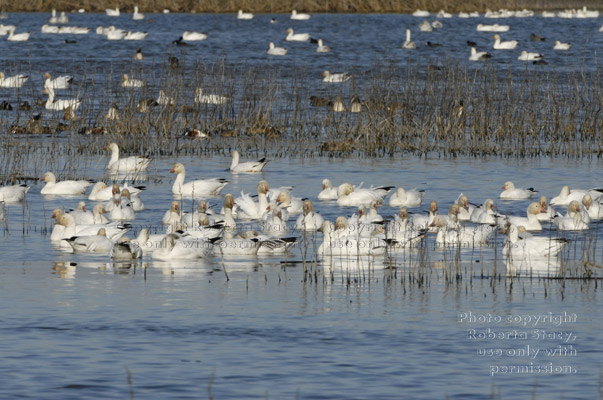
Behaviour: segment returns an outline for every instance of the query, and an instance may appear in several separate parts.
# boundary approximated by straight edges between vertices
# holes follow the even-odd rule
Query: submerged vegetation
[[[84,0],[76,2],[72,0],[35,0],[28,2],[2,2],[2,7],[4,11],[16,12],[21,11],[49,11],[53,8],[60,10],[76,10],[82,8],[91,12],[102,12],[109,7],[119,7],[125,12],[132,12],[134,6],[138,6],[141,12],[160,12],[164,9],[168,9],[174,12],[192,12],[221,13],[236,12],[240,9],[260,13],[288,13],[293,9],[317,13],[410,13],[418,9],[433,11],[445,10],[449,12],[469,11],[477,11],[484,12],[488,9],[492,10],[503,8],[513,10],[528,8],[534,10],[548,10],[568,8],[581,8],[585,6],[592,8],[600,7],[601,3],[596,0],[566,1],[556,0],[515,0],[511,1],[501,0],[481,0],[459,1],[435,0],[411,0],[407,1],[375,0],[371,1],[359,0],[344,0],[330,1],[306,0],[302,1],[284,0],[247,1],[191,0],[144,0],[126,1],[110,0],[98,1]]]

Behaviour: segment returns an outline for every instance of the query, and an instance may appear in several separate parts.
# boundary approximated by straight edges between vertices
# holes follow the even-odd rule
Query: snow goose
[[[539,201],[540,204],[544,212],[537,214],[537,217],[539,221],[551,221],[552,219],[556,214],[556,213],[553,207],[549,205],[546,196],[540,196]]]
[[[30,32],[26,32],[15,34],[14,35],[15,28],[13,28],[8,31],[8,36],[7,40],[10,41],[20,41],[18,42],[26,41],[28,40],[30,36]]]
[[[69,19],[64,11],[61,11],[60,15],[57,20],[58,23],[61,24],[65,24],[69,23]]]
[[[565,238],[555,238],[532,236],[520,237],[518,227],[510,223],[505,229],[507,236],[504,243],[502,252],[503,256],[520,260],[528,258],[535,258],[554,257],[559,253],[568,242]]]
[[[500,35],[496,34],[492,37],[496,40],[495,41],[493,45],[493,48],[497,50],[508,50],[513,49],[517,46],[518,42],[517,40],[503,41],[501,41]]]
[[[124,87],[128,87],[139,88],[144,86],[145,82],[141,80],[137,79],[129,78],[128,74],[123,74],[121,86]]]
[[[222,223],[211,225],[207,214],[200,214],[195,226],[187,227],[184,231],[183,235],[191,238],[200,239],[211,239],[215,238],[220,237],[224,234],[225,227]]]
[[[55,175],[51,172],[46,172],[40,180],[46,182],[45,186],[41,190],[41,194],[48,195],[76,195],[85,194],[86,188],[92,184],[92,182],[85,180],[69,180],[58,182],[57,183]]]
[[[143,254],[142,250],[138,244],[134,243],[127,237],[122,237],[114,244],[110,253],[110,257],[115,260],[122,261],[138,259],[142,258]]]
[[[286,55],[288,50],[282,47],[275,47],[274,43],[270,41],[269,45],[269,49],[267,50],[267,54],[271,55],[282,56]]]
[[[546,211],[539,202],[530,203],[527,209],[527,217],[511,216],[505,216],[499,220],[499,224],[502,228],[508,223],[513,224],[517,226],[524,226],[526,230],[531,231],[541,231],[542,227],[537,217],[541,213],[546,213]]]
[[[142,211],[143,211],[145,207],[144,204],[140,198],[136,195],[131,193],[128,189],[125,188],[121,190],[121,195],[123,200],[125,201],[129,201],[131,205],[133,210],[137,212]]]
[[[214,245],[214,254],[222,256],[253,256],[257,255],[261,243],[259,239],[254,237],[246,237],[236,236],[231,232],[226,232],[221,240],[216,241]]]
[[[148,33],[146,32],[136,32],[128,31],[124,37],[123,36],[123,40],[143,40],[147,37]]]
[[[55,99],[55,93],[53,87],[45,87],[46,91],[48,95],[48,98],[45,104],[45,108],[48,110],[58,111],[62,111],[69,108],[73,111],[79,108],[82,102],[78,98],[66,99]]]
[[[91,253],[89,252],[98,253],[109,254],[113,246],[113,242],[107,238],[105,229],[101,227],[95,235],[74,236],[65,240],[68,242],[75,252],[84,252]]]
[[[499,216],[495,211],[495,205],[493,199],[486,199],[480,207],[476,207],[472,212],[470,217],[470,221],[475,223],[482,224],[486,224],[493,225],[497,224],[497,220]]]
[[[264,167],[268,161],[264,157],[256,161],[240,162],[240,153],[236,150],[232,150],[232,161],[230,167],[230,171],[235,174],[240,173],[256,173],[261,172]]]
[[[136,60],[143,60],[144,58],[141,48],[138,48],[133,58]]]
[[[107,31],[104,31],[105,37],[106,35],[107,40],[121,40],[126,36],[127,32],[122,29],[119,29],[113,26],[110,26],[110,27],[105,30]]]
[[[289,191],[281,191],[278,195],[276,199],[277,204],[284,210],[286,210],[288,214],[298,214],[303,212],[303,200],[296,197],[292,197]]]
[[[430,13],[429,11],[417,9],[411,14],[415,17],[427,17],[431,14]]]
[[[120,15],[120,12],[118,7],[117,7],[114,9],[107,8],[105,11],[106,15],[109,16],[114,16],[116,17]]]
[[[470,247],[476,247],[488,243],[488,240],[493,231],[492,229],[485,229],[479,226],[464,226],[458,225],[454,227],[450,227],[448,222],[444,216],[440,215],[434,217],[434,219],[430,225],[437,228],[436,243],[439,248],[444,248],[453,246]]]
[[[408,191],[401,187],[398,187],[396,191],[392,195],[389,200],[389,205],[393,207],[417,207],[421,205],[423,198],[424,194],[424,190],[412,189]]]
[[[554,44],[553,49],[556,50],[563,50],[561,51],[569,50],[571,46],[571,43],[567,43],[561,42],[558,40],[554,42]]]
[[[252,13],[244,12],[242,11],[244,10],[238,10],[237,17],[237,19],[244,20],[249,20],[253,19],[254,15]]]
[[[337,200],[338,198],[337,192],[337,188],[334,188],[330,180],[325,178],[326,179],[323,179],[321,188],[322,188],[317,197],[320,200]]]
[[[476,47],[471,47],[471,53],[469,59],[471,61],[483,61],[488,59],[492,57],[490,53],[483,51],[478,52],[475,48]]]
[[[353,236],[335,237],[333,224],[329,221],[324,221],[319,231],[323,232],[323,241],[319,247],[318,254],[320,258],[331,257],[351,257],[367,255],[381,255],[385,253],[387,245],[384,239],[377,237],[357,237]]]
[[[60,30],[58,26],[44,24],[44,25],[41,26],[41,33],[46,34],[58,34]]]
[[[195,102],[205,104],[214,104],[218,105],[227,103],[230,99],[227,97],[215,94],[203,94],[202,88],[197,88],[195,94],[196,92]]]
[[[264,213],[268,206],[267,194],[269,190],[268,182],[262,180],[257,184],[258,200],[256,203],[250,195],[243,192],[241,192],[241,197],[237,198],[235,201],[238,208],[237,217],[243,219],[260,219]]]
[[[314,211],[314,207],[310,199],[305,199],[303,205],[303,214],[299,216],[297,220],[296,219],[295,229],[304,232],[309,232],[318,230],[321,227],[324,220],[322,216]]]
[[[111,157],[107,165],[107,169],[113,174],[118,173],[141,172],[146,171],[151,161],[148,157],[132,156],[123,158],[119,158],[119,148],[116,143],[112,142],[105,148],[111,152]]]
[[[177,260],[184,260],[203,259],[210,258],[213,252],[213,245],[210,241],[204,240],[187,240],[174,233],[170,233],[163,238],[157,248],[152,249],[151,258],[154,259],[166,261]]]
[[[17,203],[23,201],[27,192],[30,188],[25,185],[12,185],[8,186],[4,186],[0,187],[0,201],[6,203]]]
[[[476,207],[469,203],[467,196],[461,193],[457,199],[456,203],[459,207],[459,211],[457,216],[458,220],[463,221],[469,221],[471,215],[475,208]]]
[[[117,192],[113,199],[114,204],[112,209],[110,210],[109,217],[112,221],[130,221],[135,219],[135,212],[133,208],[132,204],[130,200],[127,196],[122,196],[118,189]]]
[[[84,201],[79,201],[76,209],[69,212],[69,214],[73,216],[77,224],[91,224],[95,223],[94,220],[94,216],[91,211],[86,210],[86,206]]]
[[[386,238],[395,240],[394,248],[401,248],[418,247],[419,243],[426,237],[427,230],[413,227],[408,224],[408,212],[405,207],[401,207],[399,213],[395,215],[393,219],[386,225]]]
[[[113,188],[108,186],[103,182],[97,182],[92,188],[88,199],[94,201],[106,201],[111,200],[113,193],[112,194]],[[118,184],[118,190],[121,191],[124,189],[128,189],[129,193],[132,195],[136,195],[146,188],[143,186],[130,186],[126,183],[121,188]]]
[[[129,226],[114,222],[107,224],[79,225],[75,223],[75,219],[70,214],[60,213],[56,214],[60,224],[65,228],[60,239],[68,239],[74,236],[83,236],[96,234],[100,228],[104,228],[106,232],[106,236],[112,241],[115,242],[129,230]]]
[[[332,83],[338,83],[345,82],[352,78],[350,74],[346,72],[342,73],[331,73],[327,70],[325,70],[322,74],[323,79],[322,80],[323,82]]]
[[[591,195],[591,198],[595,200],[599,199],[603,194],[600,190],[593,189],[589,190],[577,189],[570,189],[569,185],[564,185],[561,190],[559,195],[552,198],[550,202],[551,205],[559,205],[564,206],[569,205],[570,202],[576,200],[574,201],[582,202],[583,197],[587,194]]]
[[[166,211],[162,219],[162,223],[165,225],[171,225],[177,222],[181,222],[181,217],[179,202],[177,201],[172,201],[170,209]]]
[[[406,39],[402,46],[405,49],[416,49],[416,45],[411,39],[411,31],[410,29],[406,29]]]
[[[586,230],[590,228],[584,219],[584,216],[581,211],[580,203],[574,200],[569,203],[568,208],[568,212],[566,216],[557,215],[553,218],[553,222],[556,226],[558,230]]]
[[[224,219],[222,222],[226,230],[232,232],[236,230],[236,223],[233,216],[233,208],[236,204],[234,197],[230,194],[226,194],[224,198],[223,204],[224,214]]]
[[[139,12],[138,6],[134,6],[134,11],[132,17],[133,20],[140,20],[144,19],[144,14],[140,13]]]
[[[262,216],[262,221],[260,222],[263,233],[271,237],[279,237],[283,236],[289,232],[289,228],[286,222],[282,218],[282,211],[281,207],[274,205],[274,203],[270,203],[268,207],[268,211]]]
[[[164,91],[163,90],[159,90],[159,94],[157,99],[156,100],[159,105],[170,106],[174,105],[175,103],[175,99],[170,96],[166,95]]]
[[[295,34],[292,28],[288,28],[285,32],[287,33],[287,35],[285,39],[287,41],[295,41],[304,42],[309,40],[310,38],[310,34],[308,33],[301,33]]]
[[[330,48],[327,46],[323,44],[323,40],[322,39],[318,39],[316,52],[321,53],[326,53],[330,52]]]
[[[523,189],[521,188],[516,188],[512,181],[508,181],[500,188],[505,190],[500,194],[500,198],[504,200],[521,200],[530,199],[534,193],[538,193],[532,188]]]
[[[361,205],[366,206],[370,205],[371,201],[377,201],[382,203],[384,198],[388,194],[392,187],[384,187],[355,189],[350,183],[344,183],[338,187],[338,195],[337,204],[341,206],[359,206]]]
[[[478,24],[476,28],[477,31],[494,32],[505,32],[509,31],[510,27],[509,25],[504,25],[494,24],[492,25]]]
[[[198,32],[193,32],[185,31],[182,36],[183,40],[190,41],[197,41],[206,40],[207,38],[207,34]]]
[[[46,72],[44,75],[45,81],[44,88],[61,89],[67,89],[73,82],[73,77],[68,75],[60,76],[52,79],[50,73]]]
[[[582,203],[586,212],[591,220],[599,220],[603,219],[603,208],[600,202],[594,202],[590,194],[585,194],[582,200]]]
[[[183,164],[179,163],[175,163],[173,167],[170,171],[170,173],[176,173],[177,175],[172,187],[173,195],[179,197],[199,197],[218,196],[224,187],[228,184],[227,180],[219,178],[215,178],[200,180],[196,180],[184,183],[185,175],[185,168]]]
[[[297,11],[296,10],[292,10],[291,14],[290,19],[295,20],[306,20],[310,19],[311,16],[309,14],[305,13],[297,13]]]
[[[22,87],[24,83],[28,80],[29,76],[21,74],[8,77],[5,76],[4,72],[0,72],[0,87],[7,88],[18,88]]]
[[[51,18],[49,19],[49,23],[52,24],[57,24],[58,22],[58,18],[56,14],[56,10],[54,9],[52,9],[51,12]]]
[[[432,32],[433,30],[433,28],[430,22],[426,20],[425,20],[420,24],[419,29],[420,31],[425,32]]]
[[[207,216],[208,206],[207,201],[203,200],[198,201],[198,202],[196,211],[192,212],[183,212],[181,219],[182,223],[189,227],[193,227],[198,226],[200,216],[203,215]]]
[[[544,56],[540,53],[533,52],[529,52],[525,50],[524,49],[518,57],[518,60],[523,61],[534,61],[541,60]]]

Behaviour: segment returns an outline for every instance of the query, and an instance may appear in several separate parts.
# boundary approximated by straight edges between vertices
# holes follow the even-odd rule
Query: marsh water
[[[31,188],[24,204],[7,205],[7,220],[3,227],[0,296],[3,305],[0,348],[1,398],[430,398],[555,398],[600,399],[602,382],[600,280],[584,279],[586,255],[593,265],[603,265],[598,223],[585,232],[561,232],[544,223],[542,235],[567,237],[570,241],[558,261],[534,272],[524,271],[519,278],[509,276],[501,251],[504,235],[495,232],[488,245],[474,249],[438,249],[431,234],[422,252],[410,250],[371,260],[348,259],[334,263],[316,262],[312,249],[322,241],[320,233],[309,239],[308,254],[300,244],[285,256],[159,262],[146,257],[133,264],[114,263],[105,255],[73,254],[54,247],[48,236],[54,207],[74,208],[83,197],[42,197],[40,182],[28,181]],[[230,62],[262,66],[265,62],[302,65],[320,74],[323,69],[366,69],[385,52],[402,63],[415,61],[400,49],[404,26],[418,26],[422,19],[396,15],[317,15],[304,22],[290,22],[286,16],[257,15],[252,21],[236,21],[233,15],[147,14],[143,22],[91,14],[69,14],[73,25],[93,27],[110,25],[150,32],[144,42],[110,42],[92,32],[64,45],[62,35],[40,35],[39,28],[49,15],[11,14],[7,21],[33,33],[28,43],[0,43],[4,50],[14,52],[19,64],[4,63],[5,71],[13,65],[31,75],[30,85],[19,91],[2,89],[10,101],[42,89],[41,74],[49,69],[76,75],[84,68],[104,77],[110,65],[128,64],[137,46],[147,54],[148,69],[159,71],[168,54],[211,62],[224,57]],[[161,230],[161,218],[172,200],[170,167],[177,161],[187,166],[187,179],[221,177],[230,181],[223,193],[254,192],[259,179],[266,179],[271,187],[292,186],[294,196],[311,198],[320,214],[332,221],[339,215],[350,216],[356,209],[316,200],[322,180],[425,189],[425,202],[411,212],[425,213],[432,198],[446,211],[462,192],[477,204],[493,197],[501,214],[524,215],[529,201],[499,201],[500,187],[507,179],[552,198],[565,183],[577,188],[601,188],[601,161],[595,158],[447,158],[400,155],[381,159],[273,156],[262,174],[230,174],[230,157],[210,154],[203,156],[155,157],[141,197],[146,207],[132,223],[131,237],[143,227]],[[601,20],[564,20],[535,18],[505,20],[526,46],[550,46],[552,42],[529,43],[531,30],[554,40],[561,24],[568,29],[562,36],[575,38],[572,52],[562,55],[547,51],[548,63],[568,72],[577,65],[592,66],[603,37],[597,31]],[[440,57],[467,60],[466,40],[476,37],[475,25],[491,20],[442,20],[447,30],[417,34],[416,41],[441,41]],[[270,39],[284,46],[284,30],[289,26],[321,36],[333,49],[331,54],[317,56],[312,44],[291,44],[288,58],[267,60],[265,52]],[[107,154],[90,154],[81,173],[90,180],[109,180],[105,173]],[[185,30],[200,30],[210,35],[206,41],[177,49],[170,43]],[[515,53],[501,56],[501,68],[537,68],[518,63]],[[388,219],[398,211],[386,203],[378,212]],[[24,139],[74,143],[66,137]],[[421,46],[413,56],[429,57],[432,49]],[[211,198],[212,209],[219,211],[222,198]],[[90,72],[82,91],[98,78]],[[30,168],[25,175],[40,176],[45,172]],[[490,35],[478,37],[485,47],[490,45]],[[192,211],[196,204],[185,200],[182,207]]]

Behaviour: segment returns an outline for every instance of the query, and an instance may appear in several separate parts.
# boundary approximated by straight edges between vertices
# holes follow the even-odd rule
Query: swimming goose
[[[569,50],[571,46],[571,43],[567,43],[561,42],[558,40],[554,42],[553,50]]]
[[[17,203],[23,201],[27,192],[30,188],[25,185],[13,185],[9,186],[0,186],[0,201],[6,203]]]
[[[132,17],[133,20],[140,20],[144,19],[144,14],[140,13],[139,12],[138,6],[134,6],[134,11]]]
[[[517,225],[509,224],[505,229],[507,236],[504,243],[502,252],[504,256],[513,259],[517,259],[553,257],[557,255],[564,247],[569,242],[563,238],[556,238],[533,236],[520,237]]]
[[[268,162],[264,157],[256,161],[240,162],[240,153],[236,150],[232,150],[232,161],[230,167],[230,171],[235,174],[240,173],[256,173],[261,172],[264,167]]]
[[[470,217],[470,221],[475,223],[484,224],[495,225],[499,216],[494,210],[496,209],[493,199],[488,199],[480,206],[475,208],[472,212]]]
[[[405,49],[416,49],[416,45],[411,39],[411,31],[410,29],[406,29],[406,41],[403,43],[402,47]]]
[[[493,48],[499,50],[509,49],[513,49],[517,46],[518,42],[517,40],[503,41],[501,41],[500,35],[496,34],[492,37],[496,40],[495,41],[493,45]]]
[[[279,237],[283,236],[289,232],[289,228],[287,224],[283,219],[283,216],[281,207],[277,206],[273,203],[269,203],[266,213],[262,216],[262,220],[260,223],[262,229],[262,233],[271,237]]]
[[[320,258],[331,257],[352,257],[368,255],[374,256],[384,254],[386,250],[387,244],[383,238],[379,237],[362,237],[350,236],[336,237],[333,224],[329,221],[325,220],[319,231],[323,232],[323,241],[319,247],[318,254]]]
[[[471,54],[469,58],[470,61],[481,61],[486,60],[492,57],[493,56],[489,53],[484,51],[476,52],[478,51],[474,48],[476,47],[471,47]]]
[[[267,52],[270,56],[271,55],[283,56],[287,54],[287,49],[286,49],[282,47],[275,47],[274,43],[272,42],[269,43],[269,48]]]
[[[111,41],[117,40],[121,40],[126,36],[127,32],[122,29],[119,29],[113,26],[110,26],[110,27],[105,30],[107,31],[104,31],[105,37],[106,35],[107,40],[113,40]]]
[[[75,223],[75,219],[69,214],[57,212],[55,217],[58,217],[59,223],[65,228],[60,239],[61,240],[70,238],[74,236],[79,236],[92,235],[96,234],[100,228],[104,228],[106,232],[106,236],[112,241],[115,242],[129,230],[129,225],[125,225],[120,223],[114,222],[107,224],[80,225]]]
[[[513,182],[508,181],[500,188],[505,190],[500,194],[500,198],[504,200],[521,200],[530,199],[534,193],[538,192],[532,188],[523,189],[521,188],[515,188]]]
[[[603,194],[601,191],[594,189],[589,190],[579,189],[570,189],[569,185],[564,185],[561,190],[559,195],[552,198],[550,202],[551,205],[559,205],[564,206],[569,205],[570,202],[576,200],[574,201],[582,202],[583,197],[587,194],[591,195],[591,198],[595,200],[599,199]]]
[[[230,99],[227,97],[215,94],[203,94],[202,88],[197,88],[195,94],[196,92],[195,102],[199,103],[208,104],[214,104],[218,105],[227,103]]]
[[[144,58],[141,48],[138,48],[133,58],[135,59],[133,60],[143,60]]]
[[[253,256],[257,255],[261,243],[259,239],[255,237],[241,236],[236,236],[231,232],[226,232],[223,237],[223,238],[215,242],[214,247],[214,254],[222,256]]]
[[[46,172],[40,180],[46,182],[45,186],[41,190],[41,194],[64,195],[74,195],[85,194],[86,188],[92,184],[92,182],[85,180],[69,180],[58,182],[57,183],[55,175],[51,172]]]
[[[395,193],[390,197],[389,201],[389,205],[393,207],[417,207],[421,205],[424,194],[424,190],[412,189],[408,191],[401,187],[398,187]]]
[[[106,201],[111,200],[113,188],[108,186],[103,182],[97,182],[92,188],[88,199],[94,201]],[[121,188],[118,184],[117,190],[122,191],[123,189],[127,189],[131,195],[136,195],[146,188],[143,186],[130,186],[126,183]]]
[[[145,82],[141,80],[129,78],[128,74],[123,74],[121,86],[124,87],[128,87],[139,88],[144,86]]]
[[[284,210],[286,210],[288,214],[297,214],[303,212],[303,200],[296,197],[292,197],[289,191],[285,190],[280,192],[279,193],[276,199],[276,203]]]
[[[185,167],[180,163],[175,163],[173,167],[169,172],[178,174],[173,184],[172,189],[173,195],[179,197],[199,197],[218,196],[223,189],[228,183],[226,179],[216,178],[191,181],[184,184],[185,174]]]
[[[145,209],[144,203],[142,201],[136,194],[132,194],[127,188],[125,188],[121,190],[121,196],[123,201],[126,201],[130,203],[133,210],[137,212],[142,211]]]
[[[324,220],[322,216],[314,211],[314,207],[310,199],[306,199],[303,203],[303,214],[299,216],[297,220],[296,219],[295,229],[304,232],[310,232],[318,230],[321,227]]]
[[[198,226],[200,217],[203,216],[207,217],[210,224],[214,224],[218,222],[223,222],[223,217],[219,215],[214,214],[212,210],[209,208],[208,203],[204,200],[199,200],[196,211],[192,212],[184,212],[182,215],[182,222],[188,227],[194,227]]]
[[[148,33],[146,32],[134,32],[128,31],[124,37],[123,36],[123,40],[143,40],[147,37]]]
[[[569,203],[568,208],[568,214],[565,216],[558,215],[553,218],[553,222],[556,226],[558,230],[585,230],[590,229],[588,225],[584,220],[584,216],[581,211],[580,204],[579,202],[574,200]]]
[[[430,13],[429,11],[418,9],[411,14],[415,17],[427,17],[431,14]]]
[[[542,213],[546,213],[546,211],[539,202],[530,203],[527,209],[527,217],[511,216],[504,216],[498,220],[499,224],[502,229],[507,223],[513,224],[517,226],[524,226],[526,230],[531,231],[541,231],[542,227],[539,220],[537,216]]]
[[[105,229],[101,227],[95,235],[74,236],[70,238],[65,239],[71,246],[75,252],[89,252],[109,254],[113,246],[113,242],[107,238]]]
[[[180,211],[179,201],[172,201],[170,209],[166,211],[162,219],[162,223],[165,225],[171,225],[177,222],[181,222],[182,218]]]
[[[52,79],[50,73],[46,72],[44,75],[45,80],[44,89],[49,87],[53,89],[67,89],[73,82],[73,77],[68,75],[60,76]]]
[[[330,48],[327,46],[323,44],[323,40],[322,39],[318,39],[317,47],[316,51],[319,53],[325,53],[330,52]]]
[[[26,75],[21,74],[8,77],[5,77],[4,72],[0,72],[0,87],[7,88],[18,88],[22,87],[25,82],[30,78]]]
[[[241,197],[238,197],[235,201],[238,208],[237,217],[243,219],[260,219],[268,207],[268,203],[267,194],[269,190],[268,182],[261,180],[257,186],[258,200],[257,202],[248,194],[241,192]]]
[[[119,16],[120,14],[119,8],[117,6],[115,9],[111,9],[107,8],[105,11],[105,12],[107,16]]]
[[[354,96],[353,96],[350,102],[350,104],[349,111],[354,113],[359,112],[361,112],[363,108],[363,104],[361,100],[358,97]]]
[[[94,215],[90,211],[86,210],[86,206],[84,201],[79,201],[76,209],[69,212],[69,214],[73,216],[77,224],[92,224],[94,219]]]
[[[349,183],[344,183],[338,187],[338,195],[337,204],[341,206],[366,206],[370,205],[371,201],[383,202],[384,197],[388,194],[392,187],[386,186],[374,188],[355,188]]]
[[[540,36],[533,33],[531,33],[530,37],[531,41],[544,41],[547,39],[544,37]]]
[[[139,172],[146,171],[151,161],[148,157],[132,156],[119,159],[119,148],[116,143],[112,142],[105,148],[111,152],[111,157],[107,165],[107,169],[112,173],[120,173]]]
[[[333,186],[330,180],[325,178],[326,179],[323,179],[321,188],[322,188],[317,197],[320,200],[337,200],[338,197],[337,192],[337,188],[333,187]]]
[[[121,261],[138,259],[142,258],[143,254],[142,250],[138,244],[134,243],[127,237],[122,237],[114,244],[110,253],[110,256],[112,259]]]
[[[428,230],[415,227],[408,223],[408,213],[406,207],[401,207],[399,213],[395,215],[393,219],[386,225],[386,238],[395,240],[394,248],[400,248],[417,247],[422,240],[426,237],[427,231]]]
[[[603,208],[602,204],[598,202],[594,202],[590,194],[585,194],[582,200],[582,203],[584,207],[586,212],[591,220],[597,221],[603,219]]]
[[[252,13],[244,12],[242,11],[244,10],[238,10],[237,17],[237,19],[244,20],[249,20],[253,19],[254,15]]]
[[[290,18],[293,20],[306,20],[310,19],[311,16],[309,14],[305,13],[297,13],[297,11],[293,9]]]
[[[457,199],[456,203],[459,207],[457,217],[459,221],[469,221],[472,214],[475,208],[475,206],[469,203],[467,196],[461,193]]]
[[[523,61],[534,61],[541,60],[544,56],[540,53],[533,52],[529,52],[525,50],[524,49],[518,57],[518,60]]]
[[[136,218],[134,209],[131,202],[129,198],[129,193],[125,190],[127,194],[124,197],[117,189],[117,193],[113,196],[113,206],[109,214],[109,218],[113,221],[130,221]]]
[[[206,40],[207,38],[207,34],[198,32],[191,32],[185,31],[182,36],[183,40],[192,41],[197,41]]]
[[[49,25],[45,24],[41,26],[41,33],[46,34],[58,34],[59,32],[59,27],[54,25]]]
[[[19,42],[28,40],[30,36],[30,32],[25,32],[17,34],[14,34],[15,28],[13,28],[8,31],[8,36],[7,40],[10,41],[19,41]]]
[[[164,90],[159,90],[159,94],[157,99],[156,100],[159,105],[161,105],[170,106],[175,104],[175,99],[165,94]]]
[[[465,226],[457,225],[451,227],[449,223],[443,215],[434,216],[434,219],[430,225],[437,228],[436,243],[438,247],[443,248],[452,246],[475,247],[488,243],[488,240],[493,231],[479,226]]]
[[[346,108],[341,98],[339,97],[337,97],[331,104],[330,102],[331,108],[331,110],[335,112],[345,112],[346,110]]]
[[[211,257],[213,250],[213,246],[212,242],[205,240],[188,240],[174,233],[170,233],[163,238],[156,248],[153,248],[151,255],[152,259],[167,261],[176,260],[182,260],[203,259]]]
[[[420,25],[419,27],[420,31],[425,32],[432,32],[433,30],[433,28],[430,22],[426,20],[424,20]]]
[[[494,24],[492,25],[478,24],[476,28],[477,31],[496,32],[506,32],[510,29],[510,25],[504,25]]]
[[[51,12],[51,18],[49,19],[49,23],[52,24],[57,24],[58,22],[58,18],[56,14],[56,10],[54,9],[52,9]]]
[[[295,34],[292,28],[288,28],[285,32],[287,33],[287,35],[285,39],[287,41],[299,41],[304,42],[309,40],[310,38],[310,34],[308,33],[301,33]]]
[[[332,83],[338,83],[345,82],[352,78],[350,74],[346,72],[342,73],[335,73],[331,74],[328,70],[324,70],[322,74],[323,79],[322,80],[323,82]]]
[[[48,110],[58,111],[62,111],[69,108],[73,111],[79,108],[82,102],[82,101],[77,98],[67,99],[55,99],[55,94],[54,90],[50,87],[44,87],[48,95],[48,98],[45,104],[45,108]]]
[[[539,221],[551,221],[552,219],[556,214],[556,213],[553,207],[549,205],[546,196],[540,196],[539,201],[540,204],[544,212],[538,213],[537,217]]]

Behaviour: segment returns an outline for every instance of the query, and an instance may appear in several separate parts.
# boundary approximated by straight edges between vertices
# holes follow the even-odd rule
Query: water
[[[417,264],[406,262],[417,253],[397,254],[392,268],[382,260],[318,265],[318,273],[304,274],[298,247],[285,257],[214,259],[196,262],[158,262],[146,257],[136,265],[120,265],[101,255],[70,254],[53,247],[45,230],[50,227],[50,214],[55,207],[75,208],[80,198],[46,198],[40,194],[41,184],[32,181],[25,205],[7,205],[8,221],[3,232],[0,295],[4,309],[0,337],[2,398],[304,398],[529,398],[594,399],[601,394],[600,306],[601,293],[595,280],[507,279],[500,253],[503,237],[498,234],[487,248],[460,251],[461,280],[447,280],[442,265],[453,263],[457,252],[435,249],[433,235],[429,236],[422,285],[412,279],[420,275]],[[295,184],[294,195],[309,197],[324,217],[333,220],[356,210],[316,200],[321,180],[426,189],[424,206],[412,211],[425,212],[429,200],[436,199],[443,213],[462,191],[476,204],[498,196],[503,181],[512,180],[519,186],[532,186],[550,198],[558,194],[562,184],[577,188],[600,187],[601,161],[594,159],[444,159],[399,156],[385,159],[272,158],[263,174],[233,176],[227,170],[231,159],[222,156],[155,158],[143,198],[146,208],[133,223],[133,231],[148,226],[158,227],[172,199],[170,169],[177,160],[187,167],[187,179],[225,177],[231,181],[223,193],[254,192],[259,179],[266,179],[272,187]],[[147,15],[148,39],[141,43],[109,42],[91,33],[66,52],[61,43],[63,36],[42,37],[38,32],[18,53],[18,60],[31,59],[32,79],[38,87],[45,68],[86,57],[86,63],[99,66],[102,60],[127,60],[140,45],[157,61],[173,49],[169,43],[182,30],[208,31],[214,39],[187,47],[187,57],[212,61],[226,55],[230,62],[266,63],[265,43],[290,25],[281,15],[276,28],[267,23],[268,16],[234,23],[231,15],[152,15]],[[402,26],[421,22],[408,16],[318,15],[306,23],[291,23],[296,31],[319,32],[334,49],[332,58],[316,58],[310,45],[291,44],[291,58],[269,63],[297,63],[319,71],[331,66],[369,68],[373,58],[390,51],[403,63],[407,58],[393,32],[403,32]],[[572,242],[562,256],[568,266],[580,261],[582,248],[594,247],[594,263],[603,264],[597,240],[600,231],[596,223],[587,234],[564,233]],[[527,38],[532,29],[552,39],[556,28],[547,19],[511,19],[520,37]],[[102,15],[71,15],[71,23],[79,26],[116,25],[126,28],[140,26],[125,16],[113,20]],[[598,21],[563,21],[569,32],[594,32],[584,48],[594,50],[601,39],[594,33]],[[528,339],[473,339],[469,330],[526,333]],[[95,180],[103,178],[106,156],[91,159],[84,174]],[[10,15],[24,30],[43,24],[47,15]],[[528,201],[496,202],[500,212],[524,215]],[[562,324],[527,321],[526,316],[570,315],[570,320]],[[466,35],[481,19],[443,21]],[[534,367],[552,364],[571,367],[570,373],[535,373]],[[575,339],[540,338],[541,331],[575,335]],[[448,56],[465,59],[464,38]],[[530,373],[503,373],[508,366],[530,366]],[[507,351],[505,356],[480,356],[480,349]],[[565,356],[545,356],[545,351],[562,345]],[[535,358],[518,353],[528,345],[540,352]],[[378,212],[390,218],[397,210],[385,205]],[[458,319],[469,312],[478,317],[475,322]],[[232,29],[259,37],[253,43]],[[571,61],[560,57],[559,68],[571,68]],[[542,235],[561,235],[546,224]],[[437,40],[455,42],[443,30]],[[503,321],[479,322],[487,314]],[[215,210],[219,209],[221,198],[209,200]],[[493,274],[496,267],[500,279],[480,278]],[[183,202],[185,210],[195,207],[190,201]],[[520,65],[509,56],[507,65]],[[45,171],[28,171],[36,177]]]

